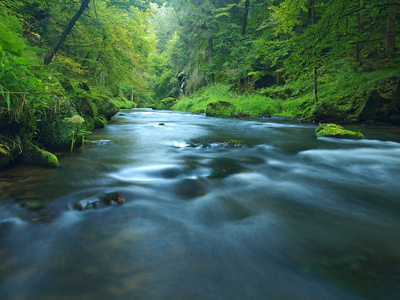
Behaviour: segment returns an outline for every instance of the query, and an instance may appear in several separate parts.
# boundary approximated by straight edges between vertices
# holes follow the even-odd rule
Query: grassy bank
[[[181,98],[172,108],[178,111],[187,111],[195,113],[206,113],[208,104],[220,101],[231,103],[234,108],[234,113],[227,111],[225,117],[236,117],[279,116],[295,118],[302,118],[308,121],[312,120],[318,109],[334,110],[339,120],[356,120],[368,96],[373,90],[377,90],[382,97],[389,99],[393,96],[399,74],[398,67],[389,67],[374,71],[358,73],[340,70],[331,70],[318,78],[318,102],[313,101],[312,80],[305,76],[294,82],[279,86],[275,86],[241,94],[235,93],[230,85],[216,83],[211,86],[203,88],[189,96]]]

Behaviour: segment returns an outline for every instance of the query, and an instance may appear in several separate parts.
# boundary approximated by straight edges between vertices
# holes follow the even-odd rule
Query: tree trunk
[[[358,36],[361,37],[363,32],[362,31],[363,28],[362,23],[362,10],[359,11],[357,18]],[[359,63],[360,63],[361,52],[362,48],[362,43],[358,41],[356,45],[356,62]],[[364,6],[364,1],[362,0],[360,2],[360,8],[363,8]]]
[[[213,38],[211,37],[209,37],[208,42],[208,56],[209,68],[210,72],[209,79],[210,83],[213,83],[215,78],[214,79],[214,74],[213,57]]]
[[[318,85],[317,81],[318,77],[317,70],[317,56],[315,48],[314,47],[313,54],[313,96],[314,102],[318,102]],[[309,4],[310,6],[309,11],[309,15],[311,19],[311,24],[314,25],[315,25],[315,7],[314,0],[310,0]]]
[[[131,101],[134,102],[134,91],[135,93],[133,78],[136,72],[136,66],[132,68],[132,86],[131,97]]]
[[[82,67],[85,66],[89,59],[90,55],[90,51],[88,51],[86,56],[85,57],[85,58],[82,63]]]
[[[250,0],[246,0],[245,3],[244,15],[242,25],[242,35],[245,35],[246,33],[246,29],[248,21],[248,16],[249,10]]]
[[[317,69],[315,66],[313,69],[313,96],[314,102],[318,102],[318,93],[317,76]]]
[[[398,106],[400,106],[400,75],[397,82],[397,83],[395,92],[393,98],[393,103],[397,105]]]
[[[75,24],[80,17],[88,6],[88,5],[91,0],[83,0],[80,8],[78,11],[70,21],[66,28],[59,38],[53,46],[51,50],[49,51],[44,60],[44,64],[46,65],[50,64],[50,63],[57,52],[62,43],[64,42],[66,38],[72,30]]]
[[[396,19],[397,1],[389,0],[388,2],[392,4],[388,7],[388,19],[387,26],[386,43],[386,47],[389,52],[393,52],[396,42],[395,43],[396,33],[396,27],[395,29],[396,23]]]

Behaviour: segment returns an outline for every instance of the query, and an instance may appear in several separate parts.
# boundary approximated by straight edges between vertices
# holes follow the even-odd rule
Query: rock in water
[[[316,130],[315,131],[317,137],[332,137],[336,138],[355,139],[364,139],[364,135],[361,133],[348,130],[345,130],[342,126],[331,123],[326,123],[328,124],[320,124]]]
[[[111,192],[111,193],[100,194],[95,196],[88,197],[83,199],[77,200],[74,205],[74,208],[82,211],[92,209],[103,209],[112,206],[117,206],[123,204],[125,200],[119,194],[115,192]]]

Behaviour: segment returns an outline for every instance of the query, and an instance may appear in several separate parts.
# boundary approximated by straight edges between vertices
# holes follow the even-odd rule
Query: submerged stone
[[[224,149],[243,148],[247,148],[248,146],[245,142],[238,140],[225,140],[223,141],[200,142],[193,142],[189,144],[189,147],[200,148],[219,148]]]
[[[31,210],[38,210],[42,208],[46,205],[47,202],[42,200],[34,199],[30,199],[32,200],[27,200],[20,202],[20,206],[26,209]]]
[[[81,211],[93,209],[103,209],[112,206],[117,206],[123,204],[125,200],[119,194],[115,192],[110,192],[112,193],[107,193],[89,197],[75,201],[74,208]]]
[[[356,132],[344,129],[342,126],[336,124],[330,123],[326,123],[328,124],[320,124],[316,130],[315,131],[317,137],[332,137],[336,138],[353,139],[364,139],[364,135],[360,132]]]

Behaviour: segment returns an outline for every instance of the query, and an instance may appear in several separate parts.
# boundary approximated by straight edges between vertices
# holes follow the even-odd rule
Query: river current
[[[135,109],[120,112],[107,127],[90,135],[82,150],[58,154],[61,166],[57,169],[17,166],[0,173],[0,299],[318,299],[400,299],[400,130],[395,128],[360,128],[366,139],[358,141],[314,137],[315,125],[279,119],[242,120],[213,118],[186,113]],[[84,210],[74,209],[79,201],[89,201],[103,194],[116,194],[123,199],[123,204]],[[48,203],[42,208],[28,211],[19,204],[35,200]]]

